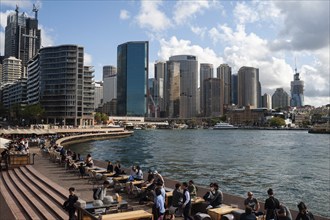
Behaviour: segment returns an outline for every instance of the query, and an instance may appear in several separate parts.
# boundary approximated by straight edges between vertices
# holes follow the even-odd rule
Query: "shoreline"
[[[238,207],[239,208],[244,210],[244,201],[245,197],[244,197],[233,195],[223,192],[224,198],[224,204],[232,205],[237,205]],[[166,187],[173,188],[174,188],[174,185],[178,182],[183,182],[181,181],[175,180],[169,177],[163,176],[164,179],[166,184]],[[197,185],[198,189],[199,189],[197,195],[201,197],[209,190],[205,186],[201,186]],[[106,161],[95,160],[94,158],[94,164],[97,166],[104,167],[108,166]],[[89,139],[87,138],[76,140],[77,142],[84,142],[96,140],[101,140],[103,139],[98,139],[98,137],[93,137],[93,139]],[[323,216],[321,216],[314,214],[315,220],[329,220],[330,218]],[[291,219],[295,220],[296,215],[297,217],[298,211],[296,210],[290,209],[293,218]],[[264,203],[263,201],[258,200],[260,204],[261,210],[263,209]],[[66,142],[63,146],[67,147],[70,143],[74,143],[72,142]],[[56,143],[62,143],[63,138],[59,139],[58,139]],[[80,137],[79,136],[77,137],[71,136],[66,138],[70,139],[73,138],[75,139]],[[125,168],[126,171],[129,171],[129,168]],[[90,136],[88,137],[94,136],[93,134],[87,136]],[[146,173],[144,173],[144,177],[146,178]]]

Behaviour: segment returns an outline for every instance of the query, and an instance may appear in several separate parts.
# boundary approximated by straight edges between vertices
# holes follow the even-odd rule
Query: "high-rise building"
[[[259,69],[251,67],[244,67],[246,66],[239,68],[238,75],[238,105],[243,107],[244,106],[250,106],[251,109],[256,108],[258,108],[260,104],[259,103],[261,95],[260,93],[261,85],[260,87],[259,76]]]
[[[231,77],[232,73],[231,68],[228,64],[221,64],[217,69],[217,78],[221,79],[220,80],[221,85],[220,86],[220,95],[221,93],[220,100],[220,112],[222,116],[226,110],[230,106],[232,102],[231,93],[231,87],[232,82],[231,81]]]
[[[232,77],[232,84],[231,88],[232,100],[232,104],[233,104],[237,105],[238,103],[238,96],[237,98],[238,92],[238,76],[237,74],[233,74]]]
[[[295,68],[294,81],[291,81],[291,100],[290,105],[293,107],[300,107],[304,106],[304,81],[300,80],[299,74]]]
[[[96,81],[92,84],[94,84],[94,109],[97,109],[102,103],[103,105],[103,82],[101,81]]]
[[[117,115],[122,116],[146,116],[148,104],[147,101],[148,77],[149,47],[147,41],[137,41],[133,42],[129,42],[122,44],[117,47]]]
[[[76,45],[60,45],[62,46],[47,47],[41,48],[38,53],[29,63],[28,68],[29,72],[28,76],[29,86],[27,91],[28,95],[29,104],[36,104],[38,101],[45,110],[45,117],[47,123],[62,125],[82,126],[93,125],[94,98],[93,75],[94,70],[89,66],[84,66],[84,48]]]
[[[197,116],[198,109],[197,108],[197,101],[198,79],[198,61],[196,56],[188,55],[177,55],[169,58],[169,61],[174,61],[180,63],[180,118],[189,118]]]
[[[204,96],[205,108],[205,116],[208,117],[215,116],[219,116],[221,115],[220,111],[221,107],[219,102],[221,93],[220,90],[221,82],[220,84],[221,79],[215,78],[208,78],[203,81],[204,87],[203,85],[204,93],[203,91]]]
[[[9,108],[13,107],[15,105],[25,106],[27,103],[27,82],[26,78],[21,78],[17,80],[17,81],[9,83],[3,86],[2,91],[2,95],[3,103],[4,107]],[[13,117],[17,117],[17,114],[16,116]]]
[[[179,118],[181,114],[180,103],[180,79],[181,81],[180,74],[180,64],[179,62],[171,61],[167,61],[167,71],[165,83],[165,108],[166,116],[170,118]]]
[[[105,65],[107,66],[103,66],[103,103],[106,103],[111,101],[112,100],[117,98],[117,68],[113,66],[109,65]]]
[[[200,107],[200,114],[205,116],[205,107],[206,109],[204,97],[204,81],[208,79],[213,78],[213,64],[205,63],[201,63],[200,66],[200,97],[199,101]]]
[[[165,87],[164,85],[165,81],[166,63],[162,61],[159,61],[155,63],[154,68],[155,77],[153,83],[155,84],[153,85],[154,91],[153,89],[154,93],[152,95],[155,106],[156,104],[157,116],[160,117],[164,117],[165,113],[165,98],[164,100],[165,92]]]
[[[272,107],[272,100],[270,95],[266,93],[262,96],[262,107],[264,108],[271,109]]]
[[[4,83],[13,82],[21,78],[21,74],[22,66],[21,60],[12,56],[7,58],[6,57],[3,61],[2,70],[2,82]]]
[[[5,29],[5,57],[7,58],[11,56],[15,57],[18,59],[22,60],[22,76],[25,76],[26,72],[26,67],[28,62],[33,56],[37,54],[40,48],[41,44],[41,32],[38,28],[38,21],[37,17],[38,9],[34,7],[33,10],[35,13],[35,17],[31,18],[27,17],[25,13],[20,14],[17,6],[15,12],[7,16],[7,25]]]
[[[282,88],[277,88],[273,95],[272,96],[272,108],[275,109],[281,108],[285,108],[289,106],[289,96],[287,92]]]

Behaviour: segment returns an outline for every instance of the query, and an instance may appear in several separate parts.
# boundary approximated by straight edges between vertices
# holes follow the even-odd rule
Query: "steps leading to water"
[[[0,177],[0,191],[3,198],[7,204],[13,216],[17,219],[68,219],[68,215],[62,207],[63,202],[66,200],[68,192],[66,189],[51,181],[34,169],[31,165],[25,166],[6,171],[2,171]]]

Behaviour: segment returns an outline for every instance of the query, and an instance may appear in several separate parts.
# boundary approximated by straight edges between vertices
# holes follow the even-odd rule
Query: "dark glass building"
[[[148,41],[138,41],[134,42],[129,42],[122,44],[117,47],[117,116],[146,116],[147,112],[147,100],[148,78],[148,60],[149,54]]]

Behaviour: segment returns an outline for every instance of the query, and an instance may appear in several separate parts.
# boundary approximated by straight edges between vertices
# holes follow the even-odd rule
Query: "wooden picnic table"
[[[123,176],[115,177],[114,176],[113,181],[116,182],[125,181],[130,177],[127,175],[121,175]]]
[[[133,220],[144,219],[148,219],[146,218],[153,220],[153,214],[150,213],[144,210],[137,210],[133,211],[119,213],[102,215],[102,220]]]
[[[220,220],[223,215],[228,214],[236,210],[238,210],[238,208],[237,207],[233,207],[226,205],[222,205],[222,206],[218,208],[208,209],[208,213],[210,216],[212,220]]]

